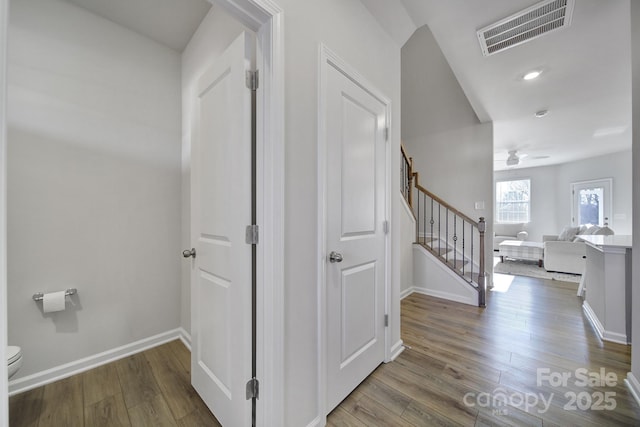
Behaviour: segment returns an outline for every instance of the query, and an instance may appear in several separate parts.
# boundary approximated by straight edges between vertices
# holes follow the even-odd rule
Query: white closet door
[[[192,143],[192,241],[196,251],[191,278],[192,340],[192,384],[223,426],[251,426],[251,400],[247,400],[245,386],[251,375],[252,347],[251,289],[252,283],[252,246],[245,243],[245,227],[251,223],[251,93],[245,83],[245,73],[250,63],[250,46],[248,38],[243,32],[203,75],[198,83]]]

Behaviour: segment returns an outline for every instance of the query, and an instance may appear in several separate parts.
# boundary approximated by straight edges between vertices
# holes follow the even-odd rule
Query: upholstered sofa
[[[494,250],[498,250],[498,247],[500,243],[506,240],[520,240],[522,241],[527,240],[528,232],[524,230],[524,224],[522,223],[509,224],[501,223],[494,223]]]
[[[565,227],[560,235],[543,235],[544,255],[544,268],[548,271],[552,271],[576,274],[583,274],[585,266],[586,248],[586,244],[576,236],[583,235],[610,235],[615,233],[608,227],[588,226],[583,226],[579,227]]]

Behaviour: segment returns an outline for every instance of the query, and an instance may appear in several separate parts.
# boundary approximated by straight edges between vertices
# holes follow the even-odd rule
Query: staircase
[[[471,288],[477,293],[477,306],[486,307],[485,242],[485,234],[486,224],[483,217],[477,221],[469,217],[423,187],[419,181],[419,174],[413,171],[413,162],[411,157],[407,156],[405,148],[401,147],[403,161],[401,165],[402,181],[402,192],[416,218],[416,234],[415,243],[425,250],[433,260],[440,263],[442,268],[449,269],[466,289],[458,289],[458,293],[468,294]],[[450,295],[446,288],[439,291],[444,295]]]

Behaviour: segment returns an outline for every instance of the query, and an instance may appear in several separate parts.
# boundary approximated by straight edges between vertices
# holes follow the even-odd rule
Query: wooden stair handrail
[[[424,193],[431,198],[437,202],[441,205],[447,208],[448,210],[461,217],[466,221],[478,227],[478,221],[474,220],[451,205],[439,197],[423,187],[419,183],[419,176],[418,172],[414,172],[413,175],[414,179],[413,180],[415,188]]]

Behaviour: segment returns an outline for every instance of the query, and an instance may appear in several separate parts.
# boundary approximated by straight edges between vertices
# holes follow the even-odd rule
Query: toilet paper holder
[[[40,292],[36,293],[32,297],[34,301],[42,301],[44,297],[44,293]],[[65,296],[69,296],[73,295],[77,293],[77,289],[75,288],[70,288],[65,291]]]

